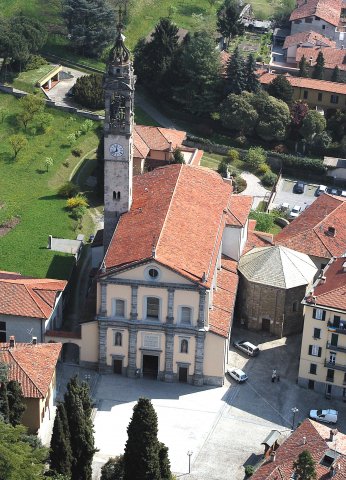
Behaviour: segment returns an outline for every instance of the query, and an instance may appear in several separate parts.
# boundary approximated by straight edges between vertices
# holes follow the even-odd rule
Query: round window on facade
[[[159,274],[158,270],[154,268],[150,268],[148,271],[148,274],[151,279],[156,280],[158,278]]]

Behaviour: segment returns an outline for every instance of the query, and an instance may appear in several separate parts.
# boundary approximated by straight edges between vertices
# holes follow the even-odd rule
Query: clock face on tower
[[[117,143],[113,144],[112,144],[109,149],[110,154],[114,157],[119,157],[123,155],[124,154],[124,150],[123,146]]]

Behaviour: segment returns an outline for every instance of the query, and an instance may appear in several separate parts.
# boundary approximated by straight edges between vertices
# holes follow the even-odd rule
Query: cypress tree
[[[299,63],[299,76],[302,77],[308,78],[309,76],[309,72],[307,62],[305,57],[304,54]]]
[[[307,450],[303,450],[299,455],[297,460],[293,464],[294,472],[296,476],[297,480],[312,480],[317,477],[316,468],[316,463],[313,459],[311,453]]]
[[[7,391],[7,387],[5,382],[0,383],[0,414],[3,418],[4,422],[7,423],[9,422],[9,407]]]
[[[284,75],[278,75],[270,82],[268,89],[269,96],[270,95],[289,104],[292,102],[293,92],[293,88],[290,83]]]
[[[233,93],[239,95],[244,90],[246,85],[244,76],[244,72],[245,68],[243,60],[239,52],[239,48],[236,47],[228,63],[227,68],[227,82],[226,86],[227,94]]]
[[[161,480],[159,453],[159,443],[157,437],[157,415],[149,399],[144,398],[140,398],[135,406],[133,410],[133,415],[127,429],[128,437],[125,448],[124,457],[124,480]]]
[[[8,398],[9,412],[9,421],[13,427],[21,423],[22,416],[26,408],[22,391],[20,384],[16,381],[10,380],[7,385]]]
[[[254,57],[253,54],[249,54],[246,61],[245,68],[245,89],[249,92],[254,93],[258,92],[260,88],[260,84],[258,79],[258,75],[256,73],[256,62]]]
[[[170,480],[172,477],[172,475],[170,467],[170,462],[168,454],[168,448],[164,443],[160,442],[159,443],[159,460],[160,468],[161,480]]]
[[[66,414],[66,412],[63,404],[59,403],[57,407],[50,447],[50,467],[52,471],[63,475],[70,476],[71,474],[72,458],[72,454],[70,442],[70,436]]]
[[[333,71],[331,79],[332,82],[340,82],[340,71],[338,66],[336,65]]]
[[[312,77],[315,79],[319,79],[322,80],[324,75],[324,68],[325,62],[324,57],[322,52],[321,50],[318,54]]]

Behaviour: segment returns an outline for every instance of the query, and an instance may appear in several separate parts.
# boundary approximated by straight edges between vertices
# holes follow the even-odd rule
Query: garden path
[[[247,182],[247,186],[245,190],[239,194],[242,195],[248,195],[253,197],[253,201],[252,208],[256,209],[260,203],[270,193],[261,183],[260,179],[256,176],[249,172],[245,171],[241,173],[241,177]]]

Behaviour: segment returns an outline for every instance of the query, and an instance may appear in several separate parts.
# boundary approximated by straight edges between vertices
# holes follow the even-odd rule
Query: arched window
[[[183,353],[188,353],[188,340],[184,339],[182,340],[181,341],[180,348],[180,352]]]
[[[115,346],[122,346],[122,334],[120,332],[116,332],[115,334],[114,343]]]
[[[116,200],[117,198],[117,192],[115,191],[113,191],[113,200]]]
[[[117,193],[117,199],[120,200],[120,199],[121,194],[119,190]]]

